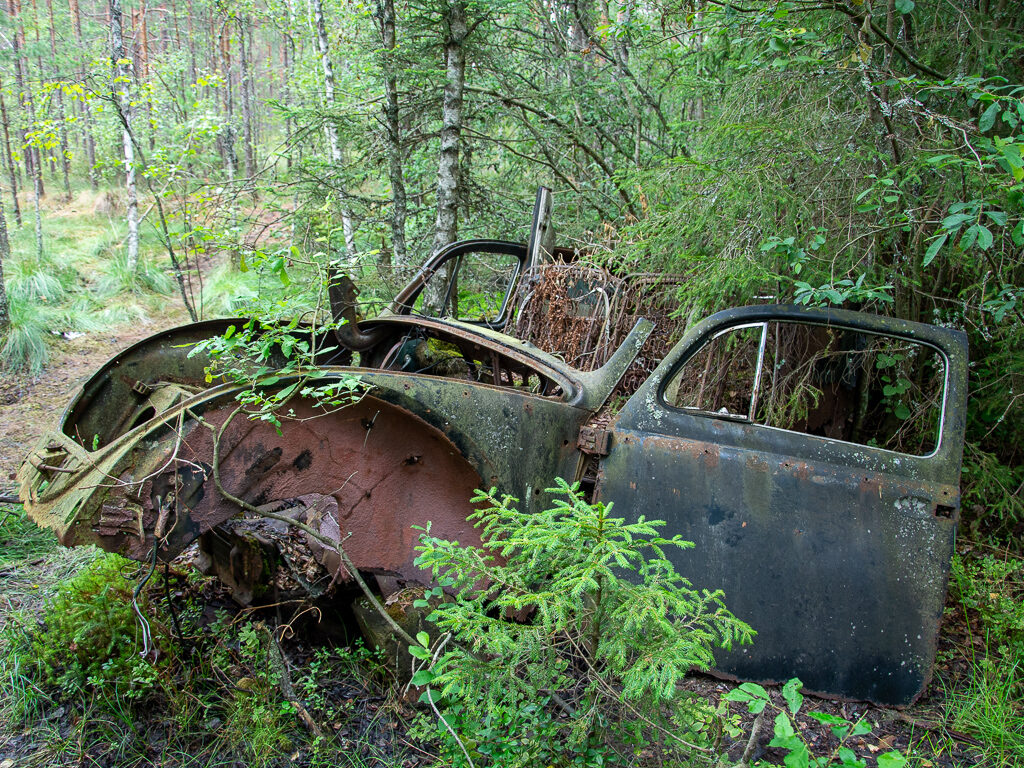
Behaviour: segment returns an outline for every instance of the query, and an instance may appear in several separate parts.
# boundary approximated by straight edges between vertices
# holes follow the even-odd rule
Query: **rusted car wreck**
[[[92,544],[143,561],[170,560],[197,541],[203,559],[247,602],[258,598],[253,585],[272,579],[266,549],[288,558],[267,522],[255,520],[252,509],[293,517],[333,540],[343,540],[347,556],[386,593],[426,578],[414,565],[415,526],[431,521],[435,535],[472,542],[479,539],[466,520],[474,488],[494,486],[519,498],[524,509],[542,509],[553,477],[581,480],[595,498],[614,503],[618,515],[667,520],[667,532],[696,542],[695,549],[675,555],[677,569],[699,587],[723,588],[729,608],[758,631],[755,644],[717,655],[719,673],[765,682],[797,676],[813,691],[888,704],[907,704],[921,694],[931,674],[958,516],[967,366],[966,337],[956,331],[845,311],[760,305],[721,312],[691,327],[621,407],[609,410],[607,402],[652,330],[641,320],[605,364],[587,372],[500,331],[510,322],[512,297],[546,253],[541,221],[528,245],[499,241],[459,242],[430,261],[397,298],[390,313],[341,327],[338,348],[318,361],[323,382],[356,373],[367,391],[357,403],[326,413],[297,397],[280,432],[267,423],[233,416],[238,385],[204,379],[208,359],[189,353],[192,344],[223,332],[238,320],[209,321],[165,331],[119,353],[84,385],[53,432],[40,441],[18,475],[28,513],[68,545]],[[307,546],[322,572],[294,575],[312,593],[352,577],[329,546],[293,530],[292,546]],[[501,270],[486,269],[493,301],[460,313],[457,300],[478,260],[499,260]],[[427,317],[418,312],[426,286],[445,277],[447,317]],[[335,289],[335,312],[352,318],[351,285],[342,279]],[[282,390],[296,381],[284,376],[266,387]]]

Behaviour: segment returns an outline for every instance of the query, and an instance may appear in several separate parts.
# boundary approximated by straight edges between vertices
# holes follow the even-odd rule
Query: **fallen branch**
[[[316,738],[325,739],[324,733],[295,692],[285,658],[276,637],[268,628],[264,627],[269,639],[269,660],[278,677],[278,686],[283,697],[294,707],[306,727]]]

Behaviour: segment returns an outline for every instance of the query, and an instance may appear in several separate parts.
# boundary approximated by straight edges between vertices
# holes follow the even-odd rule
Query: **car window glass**
[[[753,327],[731,329],[714,337],[682,366],[665,388],[665,400],[671,406],[732,418],[742,418],[763,425],[917,455],[926,455],[937,447],[945,374],[943,358],[933,348],[913,341],[851,329],[773,321]]]

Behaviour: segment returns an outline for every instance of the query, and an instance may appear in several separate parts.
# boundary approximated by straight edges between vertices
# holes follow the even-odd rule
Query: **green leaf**
[[[1005,226],[1008,219],[1007,212],[991,210],[989,211],[985,211],[985,216],[989,218],[993,223],[999,226]]]
[[[429,670],[418,670],[413,676],[410,683],[415,686],[422,686],[430,684],[436,677],[435,673]]]
[[[416,639],[419,644],[424,647],[429,647],[430,643],[430,638],[428,633],[422,631],[416,634]]]
[[[785,712],[779,712],[774,721],[774,732],[776,737],[781,738],[786,738],[796,735],[791,721]]]
[[[421,660],[430,660],[431,656],[430,651],[422,646],[409,646],[408,651],[414,657]]]
[[[898,419],[902,420],[906,420],[911,416],[911,412],[907,406],[903,403],[899,403],[894,409],[893,413]]]
[[[853,736],[865,735],[871,733],[871,726],[867,721],[863,719],[854,724],[851,734]]]
[[[891,751],[880,755],[877,757],[878,768],[903,768],[907,762],[907,758],[899,752]]]
[[[896,0],[895,5],[895,9],[901,14],[910,14],[914,9],[915,5],[914,0]]]
[[[947,217],[942,221],[941,226],[944,229],[951,231],[956,231],[966,222],[974,220],[975,216],[972,214],[957,213]]]
[[[767,691],[761,686],[755,683],[749,682],[745,682],[739,686],[739,690],[746,692],[753,696],[767,700],[769,697]]]
[[[977,225],[977,245],[983,250],[987,250],[992,246],[994,238],[992,232],[986,227],[980,224]]]
[[[300,382],[295,382],[284,389],[277,393],[276,398],[277,400],[282,401],[291,395],[298,387]]]
[[[848,721],[838,716],[828,713],[814,711],[809,713],[808,716],[824,724],[847,724]]]
[[[948,238],[948,234],[942,234],[932,242],[926,251],[924,257],[922,264],[922,267],[926,267],[930,265]]]
[[[994,101],[982,114],[978,122],[978,127],[981,132],[987,132],[992,128],[1001,109],[999,101]]]
[[[803,697],[800,691],[803,683],[797,678],[793,678],[788,681],[782,689],[782,693],[792,715],[796,715],[803,703]]]

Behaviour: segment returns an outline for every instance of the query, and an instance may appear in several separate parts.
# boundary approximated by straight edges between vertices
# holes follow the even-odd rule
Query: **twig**
[[[264,627],[269,639],[270,662],[278,674],[278,683],[281,694],[287,701],[293,705],[306,727],[316,738],[325,739],[325,734],[296,694],[293,687],[284,654],[275,636],[268,628]]]
[[[450,732],[462,750],[470,767],[470,768],[476,768],[465,746],[454,730],[441,713],[433,701],[432,693],[428,685],[426,688],[426,699],[435,714]]]
[[[763,709],[757,716],[752,725],[751,732],[739,763],[740,766],[748,766],[758,741],[763,724],[766,710]]]

